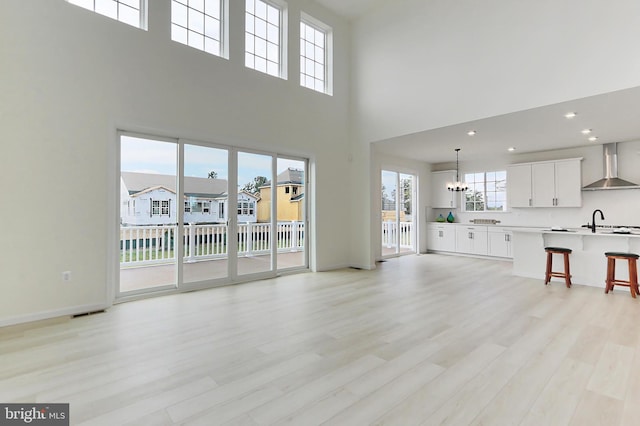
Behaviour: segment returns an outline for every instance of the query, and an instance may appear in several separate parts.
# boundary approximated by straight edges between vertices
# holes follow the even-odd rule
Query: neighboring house
[[[249,222],[255,223],[257,216],[256,208],[260,197],[258,195],[250,193],[246,191],[242,191],[238,193],[237,215],[237,219],[238,223]]]
[[[292,168],[288,168],[277,176],[276,194],[277,206],[277,221],[304,221],[304,171]],[[269,180],[265,185],[259,188],[260,192],[260,201],[258,204],[258,222],[270,222],[271,187],[271,183]]]
[[[152,225],[175,224],[177,220],[177,205],[175,176],[156,174],[129,172],[121,172],[121,224],[126,225]],[[184,210],[184,223],[224,223],[228,220],[227,191],[227,181],[223,179],[185,177],[184,199],[180,205]],[[238,222],[256,222],[255,206],[259,197],[242,192],[238,196]]]

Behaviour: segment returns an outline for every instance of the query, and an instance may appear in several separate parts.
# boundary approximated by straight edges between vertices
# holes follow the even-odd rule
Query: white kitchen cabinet
[[[515,164],[507,167],[507,196],[510,207],[532,207],[532,196],[531,192],[532,184],[532,172],[531,164]]]
[[[556,207],[582,207],[582,186],[581,163],[581,159],[561,161],[555,162],[555,179]]]
[[[460,194],[459,192],[451,191],[447,190],[447,184],[456,180],[456,170],[451,170],[447,171],[439,171],[431,173],[431,208],[456,208]]]
[[[456,242],[455,229],[455,225],[439,224],[429,224],[427,227],[427,240],[428,250],[435,251],[455,252],[456,248],[455,244]]]
[[[497,228],[488,227],[488,255],[490,256],[508,258],[513,258],[512,241],[512,231],[507,229],[497,227]]]
[[[460,253],[480,255],[488,255],[488,232],[486,226],[478,226],[456,225],[456,252]]]
[[[539,163],[537,164],[532,164],[532,184],[531,191],[532,205],[535,207],[554,207],[556,195],[555,192],[555,163]]]
[[[518,164],[509,166],[507,179],[508,185],[508,199],[511,207],[578,207],[582,206],[581,179],[581,158],[563,160]]]

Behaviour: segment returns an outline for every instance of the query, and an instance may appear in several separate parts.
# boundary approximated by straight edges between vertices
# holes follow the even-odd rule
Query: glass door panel
[[[398,251],[401,253],[407,253],[416,252],[415,243],[415,224],[413,207],[414,191],[414,176],[400,173],[399,178],[400,186],[401,190],[399,196],[399,205],[398,242],[399,246]]]
[[[381,179],[382,210],[381,214],[382,224],[382,257],[397,254],[398,242],[397,211],[398,173],[386,170],[382,170]]]
[[[382,212],[381,253],[383,257],[416,252],[416,235],[417,235],[414,206],[416,176],[386,170],[382,170],[381,178]]]
[[[305,235],[305,213],[306,165],[305,161],[289,159],[278,157],[277,162],[276,194],[277,214],[276,234],[277,248],[277,270],[303,267],[307,266]],[[270,187],[260,192],[265,194],[265,198],[270,198]],[[261,204],[263,199],[261,196]]]
[[[120,267],[119,293],[137,292],[169,286],[177,286],[177,265],[178,239],[176,234],[178,217],[176,198],[177,178],[177,143],[122,135],[120,139],[120,225],[119,235]]]
[[[260,195],[261,187],[264,192],[264,187],[269,186],[272,179],[272,168],[273,156],[267,155],[243,152],[237,152],[237,181],[238,187],[236,216],[237,232],[237,276],[273,271],[272,260],[272,202],[270,198],[263,200]]]
[[[224,278],[228,277],[228,253],[227,249],[228,235],[228,170],[229,152],[225,149],[186,144],[184,144],[184,166],[183,195],[184,223],[182,227],[184,250],[183,283],[191,283]]]

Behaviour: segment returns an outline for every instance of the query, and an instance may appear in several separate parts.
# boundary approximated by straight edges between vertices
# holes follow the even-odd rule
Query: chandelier
[[[447,188],[449,191],[462,192],[466,191],[468,188],[468,186],[460,181],[459,176],[459,159],[458,159],[460,148],[455,148],[456,154],[456,181],[447,183]]]

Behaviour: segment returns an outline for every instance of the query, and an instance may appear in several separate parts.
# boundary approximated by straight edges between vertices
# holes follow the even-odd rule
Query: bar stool
[[[605,294],[613,290],[615,285],[629,286],[631,295],[634,299],[640,292],[638,287],[637,268],[637,260],[640,256],[638,254],[617,252],[606,252],[605,255],[607,258],[607,272]],[[629,279],[628,281],[622,280],[617,280],[615,277],[615,263],[616,259],[628,261]]]
[[[545,286],[549,283],[552,277],[557,277],[565,279],[566,287],[569,288],[571,287],[571,278],[569,260],[569,256],[572,252],[572,250],[567,248],[557,247],[544,247],[547,254],[546,270],[545,279]],[[562,254],[564,259],[564,272],[556,272],[552,271],[552,264],[553,254]]]

